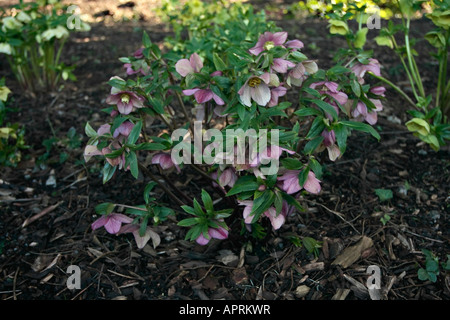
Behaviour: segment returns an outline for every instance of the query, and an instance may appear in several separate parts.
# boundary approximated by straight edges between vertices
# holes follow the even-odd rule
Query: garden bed
[[[119,57],[128,56],[140,46],[143,30],[147,31],[153,42],[160,43],[170,32],[166,26],[154,22],[151,18],[108,23],[109,18],[99,19],[88,34],[76,33],[68,41],[64,61],[76,64],[76,82],[67,82],[60,92],[40,95],[35,99],[20,95],[5,61],[0,61],[0,69],[13,93],[12,106],[19,110],[10,114],[10,120],[26,126],[26,142],[32,147],[24,152],[25,158],[18,168],[2,168],[0,176],[0,299],[96,300],[113,299],[191,299],[290,300],[370,299],[366,284],[368,266],[375,265],[381,269],[381,298],[396,300],[422,299],[437,300],[450,299],[450,276],[441,274],[435,283],[418,280],[417,271],[426,264],[422,248],[435,253],[443,263],[450,252],[449,212],[450,204],[450,154],[448,147],[436,152],[411,134],[397,120],[404,124],[406,105],[391,89],[386,92],[385,107],[376,126],[381,136],[380,143],[368,134],[355,133],[350,137],[346,153],[336,162],[327,162],[320,195],[307,197],[301,201],[306,211],[289,218],[287,223],[261,241],[241,233],[241,222],[230,223],[231,233],[226,241],[212,241],[205,247],[183,240],[186,230],[168,220],[156,228],[163,241],[155,248],[149,243],[141,250],[137,249],[132,236],[117,236],[106,233],[103,229],[92,232],[90,225],[96,218],[94,208],[100,202],[131,204],[140,203],[143,190],[142,177],[136,180],[128,173],[119,172],[110,183],[103,185],[98,163],[83,164],[82,154],[85,143],[84,126],[88,120],[95,129],[102,124],[102,112],[109,89],[107,82],[111,76],[125,74]],[[309,18],[301,21],[279,19],[276,24],[305,43],[305,55],[318,58],[319,66],[327,67],[342,39],[329,36],[325,20]],[[183,170],[182,174],[171,172],[170,177],[176,186],[190,198],[198,197],[202,188],[210,188],[209,183],[194,171]],[[66,137],[71,127],[77,134],[67,138],[76,145],[78,134],[82,148],[68,148],[60,143],[53,146],[52,152],[43,165],[36,164],[46,151],[43,141],[52,137]],[[402,75],[391,77],[399,63],[388,53],[376,47],[375,57],[383,64],[382,72],[401,83]],[[69,290],[66,285],[68,265],[78,265],[81,270],[81,290]],[[293,235],[301,238],[309,237],[321,242],[317,257],[291,241]],[[422,67],[427,82],[431,88],[437,66],[424,62]],[[419,34],[432,28],[426,20],[414,21],[412,31]],[[382,202],[374,189],[391,189],[394,197]],[[159,201],[171,204],[171,199],[157,186],[154,192]],[[425,42],[417,46],[419,53],[427,53],[429,48]],[[109,15],[120,15],[121,10],[132,10],[125,7],[110,11]],[[89,11],[100,16],[103,8]],[[332,263],[347,257],[344,264]],[[349,246],[356,257],[349,257]]]

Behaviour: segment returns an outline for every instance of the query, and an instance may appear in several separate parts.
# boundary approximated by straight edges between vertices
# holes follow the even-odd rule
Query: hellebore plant
[[[424,38],[437,50],[433,57],[437,59],[439,63],[437,75],[436,91],[434,95],[425,92],[424,85],[416,59],[413,47],[414,42],[410,35],[411,21],[415,15],[422,14],[422,0],[400,0],[395,2],[402,17],[401,24],[396,25],[390,20],[387,27],[381,29],[375,40],[379,46],[387,46],[395,52],[400,60],[411,87],[413,97],[411,97],[400,88],[383,76],[380,71],[379,62],[371,57],[372,53],[367,51],[363,51],[368,30],[363,24],[367,19],[367,14],[364,14],[365,6],[359,6],[354,5],[344,13],[340,10],[342,6],[335,6],[335,12],[328,14],[330,33],[345,36],[350,48],[337,57],[341,60],[343,56],[350,59],[351,68],[363,86],[362,78],[367,73],[374,79],[388,85],[403,97],[412,109],[407,111],[413,118],[405,123],[408,130],[425,142],[429,144],[431,148],[437,151],[450,139],[450,80],[447,76],[448,54],[450,43],[450,3],[446,0],[438,0],[430,1],[432,12],[425,14],[435,25],[435,29],[427,33]],[[359,104],[355,116],[364,119],[372,124],[376,119],[374,114],[367,110],[365,105]],[[354,33],[348,26],[347,19],[357,18],[358,24],[358,30]],[[402,34],[404,42],[402,46],[398,43],[395,36],[398,32]],[[381,110],[380,105],[376,103],[375,111]],[[376,94],[376,90],[371,92]]]
[[[44,1],[22,3],[12,6],[14,15],[10,16],[0,16],[0,54],[5,55],[12,71],[23,89],[32,94],[41,91],[55,90],[61,79],[77,80],[72,72],[74,66],[67,66],[60,61],[64,46],[69,36],[71,30],[68,22],[71,16],[59,2],[43,0]],[[89,25],[80,20],[78,31],[90,31]]]
[[[369,123],[376,123],[375,114],[380,111],[384,90],[360,84],[360,80],[367,76],[367,72],[357,75],[349,68],[339,65],[326,71],[320,69],[316,62],[302,53],[303,43],[297,39],[289,39],[288,33],[265,24],[268,29],[253,35],[259,16],[245,15],[249,20],[247,25],[241,24],[243,12],[238,12],[239,19],[231,19],[219,28],[214,25],[205,26],[205,36],[200,44],[196,39],[186,40],[177,49],[162,53],[144,32],[142,54],[120,59],[124,64],[145,65],[150,67],[145,76],[140,72],[127,73],[129,78],[112,77],[109,82],[112,88],[104,110],[111,119],[97,130],[86,124],[85,131],[90,139],[85,149],[86,162],[93,156],[105,159],[102,173],[104,184],[112,179],[119,168],[128,171],[136,178],[142,176],[161,189],[175,207],[180,206],[186,214],[181,213],[178,224],[189,228],[185,237],[203,246],[211,241],[227,239],[233,219],[242,219],[244,228],[256,236],[263,236],[263,223],[270,223],[273,230],[280,230],[292,215],[302,212],[301,200],[306,196],[317,196],[323,188],[327,188],[318,154],[327,149],[329,161],[336,161],[345,151],[348,137],[353,130],[369,133],[376,138],[381,138]],[[175,177],[181,177],[184,172],[191,172],[205,179],[201,193],[202,205],[173,182]],[[217,32],[225,36],[218,42],[216,36],[207,36]],[[108,215],[115,210],[108,207]],[[141,212],[149,212],[147,206]]]

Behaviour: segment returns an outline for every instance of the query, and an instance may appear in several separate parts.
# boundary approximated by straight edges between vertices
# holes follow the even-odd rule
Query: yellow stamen
[[[271,41],[267,41],[266,43],[265,41],[264,48],[265,50],[269,50],[273,48],[275,45],[274,46],[274,42]]]
[[[121,98],[122,103],[128,104],[130,100],[130,96],[127,94],[123,94],[122,93]]]
[[[256,78],[251,78],[248,83],[249,86],[253,88],[259,86],[261,83],[261,79],[254,77]]]

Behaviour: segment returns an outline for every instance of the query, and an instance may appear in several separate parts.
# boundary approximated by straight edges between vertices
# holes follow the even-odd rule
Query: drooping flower
[[[9,16],[2,19],[2,23],[3,23],[2,27],[2,31],[6,33],[8,29],[13,30],[18,29],[22,27],[22,23],[19,21],[14,17]]]
[[[188,59],[182,59],[178,61],[175,65],[176,70],[181,76],[186,77],[188,74],[193,73],[198,73],[203,67],[203,63],[200,57],[197,53],[193,53],[190,57],[188,61]]]
[[[414,118],[405,123],[409,131],[413,132],[417,132],[419,134],[423,136],[428,136],[430,133],[430,127],[427,121],[423,119],[418,118]]]
[[[298,49],[302,49],[304,46],[303,42],[299,40],[295,39],[293,40],[287,41],[285,44],[286,47],[292,49],[296,50]]]
[[[61,39],[69,36],[69,34],[68,30],[64,27],[60,25],[55,28],[44,31],[41,36],[43,41],[49,41],[53,38]]]
[[[374,94],[380,96],[384,97],[385,96],[386,88],[382,86],[374,86],[376,87],[372,87],[369,91]]]
[[[320,94],[325,94],[331,97],[336,100],[339,104],[343,105],[347,102],[348,98],[347,94],[338,90],[339,85],[335,82],[331,81],[322,81],[320,82],[312,83],[309,88],[316,89],[316,87]]]
[[[238,93],[243,104],[249,107],[252,105],[251,100],[253,99],[258,105],[263,106],[267,105],[271,98],[271,93],[270,89],[268,85],[270,81],[270,74],[266,73],[260,76],[251,76],[240,89]]]
[[[130,91],[122,91],[114,87],[112,87],[110,95],[106,98],[106,103],[112,105],[117,105],[118,111],[122,114],[127,115],[134,111],[135,109],[144,107],[144,98]]]
[[[278,105],[278,99],[286,94],[287,90],[286,88],[282,86],[277,86],[279,87],[273,88],[271,90],[271,98],[268,104],[269,107],[273,107]]]
[[[276,180],[281,181],[281,189],[285,191],[286,193],[291,194],[295,193],[299,191],[303,188],[309,192],[313,194],[318,194],[321,189],[320,182],[312,171],[309,171],[307,178],[303,186],[304,187],[300,186],[298,176],[301,170],[288,170],[281,176]]]
[[[8,43],[0,43],[0,53],[4,53],[8,55],[11,55],[12,51],[12,48],[10,44]]]
[[[248,51],[254,55],[258,55],[262,52],[268,50],[269,50],[275,46],[282,46],[286,41],[288,36],[287,32],[279,32],[273,33],[266,31],[265,33],[260,36],[255,46],[250,49]]]
[[[152,158],[152,164],[159,164],[163,170],[166,170],[172,168],[174,165],[178,172],[180,172],[180,169],[178,165],[174,163],[171,157],[171,154],[163,153],[161,153],[163,152],[155,154]]]
[[[273,60],[272,69],[279,73],[283,73],[283,74],[287,72],[289,68],[291,68],[295,67],[295,63],[292,62],[281,58],[274,58]]]
[[[358,83],[362,84],[364,83],[364,79],[363,78],[366,72],[371,72],[377,76],[381,76],[380,69],[380,64],[377,59],[369,58],[369,63],[367,64],[358,63],[354,65],[351,69],[358,79]]]
[[[212,238],[220,240],[223,240],[228,238],[228,230],[221,226],[217,227],[219,228],[209,228],[207,237],[205,237],[202,232],[196,240],[197,243],[201,245],[206,245]]]
[[[119,140],[120,141],[127,138],[130,134],[132,129],[133,129],[134,125],[133,123],[129,121],[125,121],[114,131],[113,136],[115,138]]]
[[[365,120],[368,123],[372,125],[376,124],[377,120],[377,112],[384,110],[382,104],[380,100],[372,99],[368,99],[375,105],[375,109],[369,111],[365,103],[364,103],[360,101],[357,103],[357,107],[353,110],[352,115],[356,120],[361,121]]]
[[[345,35],[350,31],[346,22],[339,20],[331,19],[330,18],[328,27],[330,28],[330,33],[333,34],[338,34],[346,36]]]
[[[326,129],[321,133],[322,137],[324,137],[323,144],[326,149],[327,149],[329,158],[331,161],[335,161],[340,155],[341,153],[339,148],[336,144],[335,142],[336,142],[335,134],[334,130],[329,131]]]
[[[91,226],[92,230],[95,230],[102,227],[105,227],[106,231],[111,234],[117,234],[121,228],[123,222],[124,223],[130,223],[134,220],[133,219],[125,215],[116,213],[112,213],[107,215],[102,215],[100,218],[93,222]]]
[[[222,99],[211,90],[209,89],[205,89],[193,88],[195,89],[191,89],[183,90],[183,94],[187,96],[195,95],[194,96],[195,98],[198,103],[201,104],[205,103],[213,99],[218,105],[224,105],[225,103]]]
[[[228,168],[226,168],[221,174],[218,180],[220,186],[224,187],[226,186],[233,187],[238,178],[235,172],[235,169],[230,167]]]
[[[238,200],[239,205],[241,205],[245,206],[244,210],[243,211],[243,216],[245,224],[251,224],[253,219],[253,216],[250,215],[251,212],[253,207],[253,201],[249,200],[244,200],[242,201]]]

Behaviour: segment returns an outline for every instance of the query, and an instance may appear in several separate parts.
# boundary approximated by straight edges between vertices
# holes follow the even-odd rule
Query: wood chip
[[[359,259],[364,251],[373,246],[373,240],[367,236],[363,236],[360,241],[356,244],[352,246],[346,248],[332,263],[332,265],[341,265],[341,267],[346,268],[350,266]]]
[[[297,287],[294,293],[297,298],[302,298],[306,296],[309,293],[310,289],[309,287],[305,285],[302,285]]]
[[[336,292],[331,299],[332,300],[345,300],[348,295],[349,294],[351,290],[349,289],[338,288]]]

